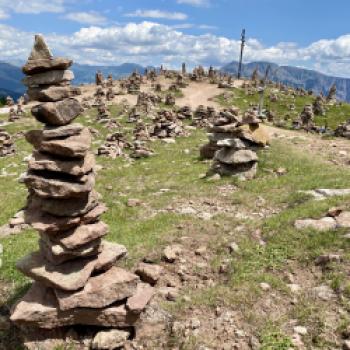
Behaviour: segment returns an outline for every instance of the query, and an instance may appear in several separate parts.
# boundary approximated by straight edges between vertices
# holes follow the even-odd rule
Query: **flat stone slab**
[[[29,75],[41,73],[52,70],[66,70],[72,65],[73,61],[69,59],[57,57],[59,58],[57,58],[28,60],[24,66],[22,68],[23,73],[27,75]]]
[[[42,136],[43,140],[48,140],[58,138],[67,137],[71,136],[78,135],[83,131],[84,126],[78,123],[72,123],[70,124],[56,127],[50,126],[45,127],[42,131]]]
[[[140,314],[146,307],[153,297],[155,293],[155,289],[149,285],[144,283],[139,283],[135,294],[129,298],[128,298],[126,306],[129,311],[135,314]]]
[[[102,308],[132,296],[135,294],[139,277],[119,267],[112,267],[112,268],[97,276],[90,278],[82,290],[73,293],[55,289],[55,292],[58,302],[61,311],[72,309],[79,307],[98,308]]]
[[[42,85],[53,85],[58,84],[64,82],[68,82],[74,79],[74,74],[72,71],[68,70],[52,70],[45,72],[41,73],[30,76],[25,77],[22,81],[23,84],[28,87],[34,87]]]
[[[108,233],[108,225],[102,222],[99,222],[90,224],[78,226],[77,228],[60,233],[55,234],[51,234],[41,233],[48,238],[44,240],[50,239],[53,242],[59,244],[63,246],[67,249],[76,249],[90,242],[100,238],[104,236]]]
[[[60,101],[64,99],[76,96],[81,95],[81,90],[79,87],[67,86],[52,86],[47,88],[37,88],[33,87],[27,89],[28,96],[32,100],[44,102],[55,102]]]
[[[29,326],[47,329],[51,329],[60,327],[76,325],[85,325],[109,327],[124,328],[134,326],[138,320],[138,316],[127,310],[125,304],[113,305],[102,309],[86,308],[78,308],[64,311],[60,310],[53,290],[38,283],[34,283],[25,296],[16,304],[12,310],[11,321],[20,326]]]
[[[79,177],[84,175],[92,171],[96,164],[94,155],[91,153],[87,153],[85,157],[80,159],[70,159],[64,160],[55,157],[48,154],[42,153],[36,151],[33,154],[32,158],[29,160],[28,165],[29,170],[40,171],[46,171],[59,172]]]
[[[106,270],[110,269],[116,262],[127,255],[127,250],[125,246],[118,244],[106,241],[102,241],[102,251],[98,256],[98,258],[95,265],[95,271]]]
[[[74,217],[59,217],[48,214],[41,211],[40,206],[36,206],[31,202],[25,212],[25,223],[32,225],[32,227],[40,232],[45,232],[49,234],[56,233],[60,231],[64,231],[69,230],[82,224],[88,224],[97,221],[100,216],[108,209],[104,204],[100,204],[82,216]]]
[[[309,229],[313,229],[317,231],[327,231],[336,229],[337,225],[337,223],[335,219],[331,217],[325,217],[321,219],[310,219],[296,220],[295,224],[294,225],[296,229],[300,230]]]
[[[45,140],[43,138],[43,134],[42,130],[31,130],[25,134],[26,140],[33,145],[35,149],[41,152],[48,153],[53,156],[73,158],[84,158],[89,150],[92,140],[91,134],[88,128],[83,128],[80,134],[71,136],[64,138]]]
[[[36,172],[30,171],[24,178],[24,182],[27,188],[35,192],[39,197],[46,198],[55,198],[59,199],[72,198],[82,197],[87,193],[92,191],[94,187],[95,183],[95,175],[92,171],[88,174],[81,177],[77,177],[74,183],[71,178],[67,179],[59,179],[65,176],[49,177],[57,173]]]
[[[38,105],[33,107],[31,111],[33,115],[39,122],[54,126],[61,126],[66,125],[73,121],[82,111],[82,107],[79,102],[79,101],[74,98],[68,98],[61,101],[55,102],[49,102]]]
[[[35,205],[39,207],[43,211],[54,216],[61,217],[76,217],[84,215],[89,212],[97,206],[98,206],[100,197],[98,193],[94,191],[88,193],[83,197],[76,198],[73,202],[71,199],[56,199],[48,198],[44,199],[39,197],[32,194],[30,200],[35,201]]]
[[[78,248],[79,249],[70,250],[59,244],[53,242],[48,239],[43,238],[39,240],[40,252],[48,261],[54,265],[60,265],[68,261],[80,258],[84,258],[95,257],[102,251],[101,239],[98,239]]]
[[[114,265],[116,261],[125,256],[127,252],[124,246],[104,241],[101,243],[101,253],[95,257],[70,261],[57,266],[51,263],[39,252],[35,252],[30,254],[18,261],[16,266],[22,273],[31,278],[42,283],[49,287],[70,291],[75,291],[83,287],[93,272],[105,271],[109,269]]]
[[[19,270],[24,274],[29,277],[46,285],[46,286],[70,291],[74,291],[83,287],[91,275],[94,270],[96,262],[96,259],[82,259],[76,260],[59,265],[58,266],[54,265],[44,258],[40,252],[34,252],[18,261],[16,265]]]

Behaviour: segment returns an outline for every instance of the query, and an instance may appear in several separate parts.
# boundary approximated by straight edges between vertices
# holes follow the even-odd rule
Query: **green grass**
[[[291,128],[291,121],[298,117],[306,104],[310,104],[314,101],[315,97],[305,96],[298,96],[294,99],[292,96],[286,95],[280,92],[276,93],[279,98],[277,102],[271,102],[269,98],[270,94],[273,89],[267,88],[265,93],[264,108],[274,112],[278,119],[287,119],[287,126]],[[347,121],[350,117],[350,104],[346,103],[340,104],[342,105],[326,106],[326,112],[325,116],[315,116],[315,123],[320,126],[328,125],[331,129],[335,129],[340,123]],[[243,111],[248,109],[252,105],[257,105],[259,102],[259,97],[258,93],[251,95],[246,95],[244,89],[235,88],[233,89],[229,89],[233,95],[228,101],[225,101],[222,95],[217,98],[218,102],[225,107],[234,106],[238,107]],[[294,103],[295,107],[294,111],[289,110],[289,105]]]
[[[302,269],[309,269],[317,255],[340,251],[349,252],[350,243],[342,238],[343,230],[337,230],[321,233],[310,230],[298,231],[293,226],[295,219],[312,217],[318,218],[325,214],[330,207],[340,204],[350,208],[350,198],[334,198],[317,202],[298,191],[320,188],[349,188],[350,169],[327,163],[319,156],[304,152],[295,147],[291,141],[274,141],[269,149],[259,151],[260,160],[258,177],[252,181],[242,182],[227,178],[212,183],[199,178],[207,170],[210,164],[199,160],[199,146],[206,142],[205,132],[197,129],[190,137],[178,138],[175,144],[168,145],[158,141],[149,144],[155,152],[155,156],[131,163],[122,157],[115,160],[97,156],[97,162],[102,168],[98,173],[96,187],[109,209],[102,219],[111,227],[107,239],[126,245],[129,250],[129,258],[127,264],[131,266],[143,257],[153,253],[159,258],[163,247],[169,242],[177,241],[183,234],[195,238],[207,237],[208,247],[214,254],[211,264],[215,272],[223,259],[230,259],[230,269],[224,280],[219,277],[216,286],[199,290],[194,289],[186,291],[191,297],[191,305],[213,308],[219,303],[242,312],[250,323],[255,326],[264,350],[287,349],[291,346],[289,337],[282,330],[283,319],[274,323],[264,316],[254,314],[254,306],[264,295],[258,284],[262,282],[269,283],[275,292],[288,298],[290,293],[282,276],[292,262]],[[0,204],[0,225],[5,224],[25,203],[27,191],[23,184],[18,184],[17,177],[27,168],[22,159],[31,153],[31,147],[22,139],[17,139],[16,146],[18,151],[15,156],[0,159],[0,168],[15,175],[0,178],[0,190],[2,197]],[[15,261],[37,248],[37,234],[30,229],[18,235],[0,239],[4,247],[3,266],[0,272],[0,282],[11,286],[10,293],[5,297],[11,302],[28,285],[28,280],[15,269]],[[230,207],[232,212],[222,213],[207,223],[190,216],[180,215],[172,211],[157,212],[171,205],[176,207],[180,203],[197,202],[206,199],[216,199],[222,204]],[[322,310],[316,305],[310,304],[308,316],[302,309],[287,310],[301,322],[312,321],[315,344],[321,349],[324,344],[319,336],[323,329],[317,314]],[[93,145],[95,150],[110,130],[94,122],[97,110],[93,109],[86,113],[89,117],[80,117],[78,121],[97,129],[99,134]],[[341,271],[334,270],[333,274],[327,275],[325,279],[335,290],[346,289],[345,298],[350,298],[350,289]],[[11,134],[37,127],[37,123],[31,118],[25,118],[21,121],[5,127]],[[181,314],[189,305],[181,298],[169,308],[174,315]],[[229,255],[225,246],[228,240],[235,240],[241,248],[237,254]],[[266,218],[252,215],[261,209],[256,202],[264,200],[263,207],[275,212]],[[235,185],[238,190],[227,193],[225,197],[218,192],[218,186]],[[130,208],[126,204],[129,197],[142,200],[143,206]],[[261,246],[250,234],[259,230],[267,245]],[[132,125],[126,122],[126,116],[117,117],[129,130],[127,138],[131,139]],[[279,177],[270,171],[281,167],[287,169],[287,174]],[[245,230],[228,237],[228,232],[234,231],[239,225],[243,225]],[[247,218],[234,218],[231,214],[237,212],[247,213]],[[120,114],[119,106],[111,106],[112,116]],[[231,102],[236,105],[243,102],[238,99]],[[243,93],[237,89],[236,96]],[[345,254],[345,264],[349,260]],[[299,107],[305,102],[299,101]]]

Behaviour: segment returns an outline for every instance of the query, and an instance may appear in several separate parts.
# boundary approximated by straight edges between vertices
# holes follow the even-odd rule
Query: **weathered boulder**
[[[62,126],[68,124],[76,118],[80,114],[82,110],[82,106],[80,105],[79,101],[74,98],[68,98],[61,101],[55,102],[49,102],[37,105],[32,108],[31,112],[38,121],[49,125],[56,126]]]

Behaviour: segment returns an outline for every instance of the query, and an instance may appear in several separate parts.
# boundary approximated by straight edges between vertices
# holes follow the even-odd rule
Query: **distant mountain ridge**
[[[95,81],[95,73],[100,70],[106,78],[111,73],[115,79],[121,78],[130,75],[135,69],[142,74],[145,69],[143,66],[132,63],[125,63],[118,66],[95,66],[75,64],[71,67],[75,75],[74,84],[76,85],[92,83]],[[20,67],[4,62],[0,62],[0,97],[9,95],[16,99],[25,93],[25,87],[21,81],[24,76]]]
[[[301,87],[307,90],[311,90],[318,94],[321,92],[327,94],[331,86],[335,83],[337,87],[337,98],[344,101],[350,102],[350,79],[346,78],[334,77],[323,74],[316,71],[290,66],[280,66],[276,64],[268,62],[251,62],[242,66],[242,77],[250,77],[255,69],[258,68],[258,73],[262,79],[265,75],[266,69],[270,64],[271,68],[268,78],[269,79],[276,82],[280,82],[295,87]],[[221,71],[232,74],[237,75],[238,67],[238,62],[234,61],[221,68]]]
[[[267,62],[253,62],[243,65],[242,74],[245,77],[250,77],[256,67],[261,78],[265,75],[266,68],[270,65],[271,69],[269,79],[296,87],[302,87],[308,90],[313,90],[316,94],[322,91],[325,95],[334,82],[337,87],[337,95],[340,100],[350,102],[350,79],[346,78],[333,77],[311,70],[288,66],[280,66],[276,64]],[[97,66],[74,64],[72,67],[75,77],[74,84],[78,85],[81,84],[93,83],[95,78],[95,74],[99,69],[106,78],[108,74],[112,74],[115,79],[127,76],[136,70],[142,73],[146,68],[138,64],[130,63],[126,63],[116,66]],[[21,82],[23,75],[20,67],[4,62],[0,62],[0,97],[9,95],[16,99],[25,92],[25,88]],[[221,68],[221,71],[236,75],[238,68],[238,62],[232,62]]]

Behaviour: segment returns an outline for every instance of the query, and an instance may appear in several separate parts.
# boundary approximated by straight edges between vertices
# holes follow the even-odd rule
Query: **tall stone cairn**
[[[124,246],[102,240],[108,231],[108,226],[99,219],[107,209],[99,200],[99,195],[94,191],[95,177],[95,159],[90,151],[91,136],[88,128],[72,122],[81,112],[80,102],[71,96],[77,93],[69,84],[75,75],[68,69],[72,63],[71,59],[53,58],[42,36],[36,35],[33,50],[22,71],[28,76],[23,81],[31,95],[35,94],[42,103],[32,108],[32,115],[45,126],[42,130],[32,130],[27,133],[26,138],[35,148],[29,163],[25,183],[29,191],[27,208],[25,218],[39,234],[39,250],[26,256],[17,263],[17,268],[24,274],[35,281],[25,296],[13,307],[11,319],[17,325],[24,328],[32,327],[47,329],[77,325],[117,328],[135,327],[143,311],[153,295],[153,288],[140,282],[139,277],[115,265],[127,252]]]
[[[200,155],[204,158],[213,158],[212,166],[207,175],[218,174],[222,176],[235,176],[246,180],[254,178],[257,172],[258,161],[258,157],[256,153],[256,149],[266,146],[269,142],[269,137],[261,124],[261,120],[253,113],[247,112],[244,116],[240,116],[237,109],[229,111],[222,111],[215,119],[212,125],[208,127],[209,144],[202,147]]]

